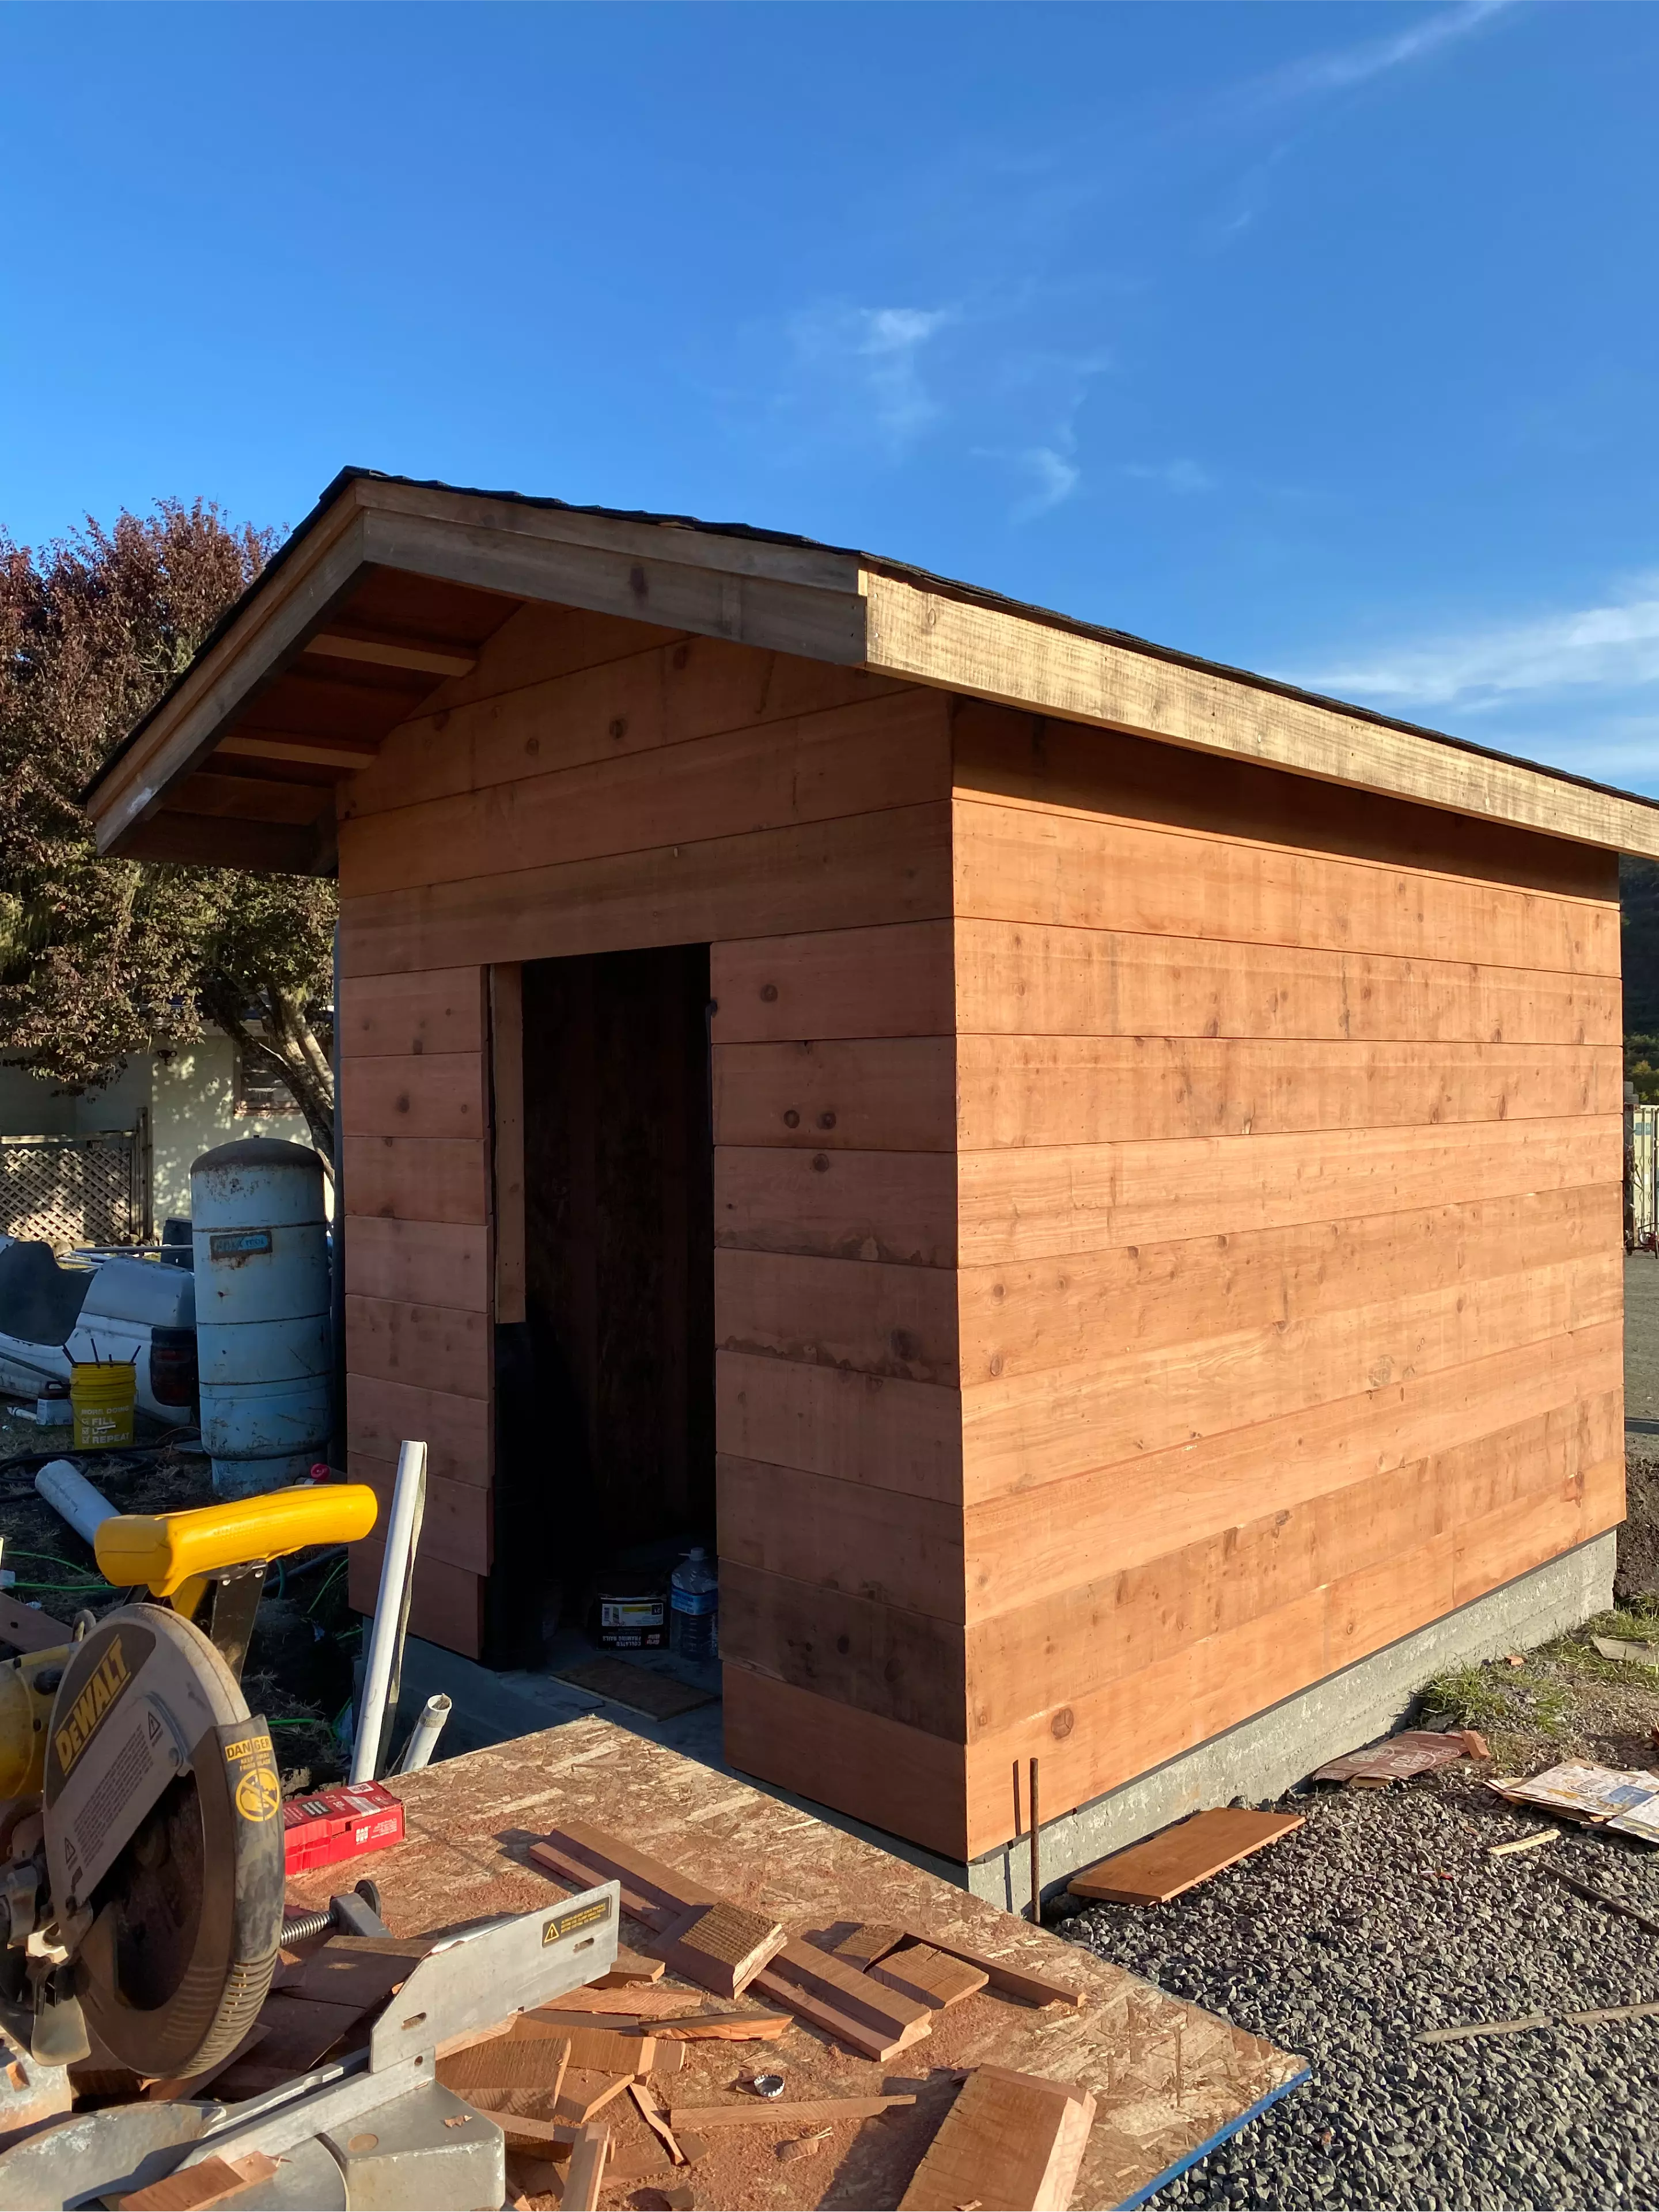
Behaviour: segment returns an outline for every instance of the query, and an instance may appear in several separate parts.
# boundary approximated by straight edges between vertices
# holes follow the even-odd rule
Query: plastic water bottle
[[[717,1573],[703,1547],[695,1547],[673,1571],[670,1598],[670,1648],[681,1657],[692,1661],[712,1661],[717,1650]]]

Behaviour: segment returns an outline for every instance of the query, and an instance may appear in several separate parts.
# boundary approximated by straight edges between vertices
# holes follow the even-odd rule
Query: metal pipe
[[[394,1661],[400,1656],[403,1627],[406,1620],[410,1578],[424,1502],[427,1449],[425,1443],[406,1441],[401,1445],[387,1528],[382,1567],[365,1668],[363,1698],[354,1741],[350,1780],[353,1785],[375,1778]]]
[[[404,1775],[422,1770],[429,1764],[453,1706],[448,1695],[439,1692],[430,1697],[415,1723],[394,1771]]]
[[[99,1525],[115,1516],[116,1510],[69,1460],[60,1458],[51,1461],[34,1475],[34,1488],[88,1544],[94,1544]]]

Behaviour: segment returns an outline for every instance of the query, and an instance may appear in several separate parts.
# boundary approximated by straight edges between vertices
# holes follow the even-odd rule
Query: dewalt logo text
[[[105,1717],[131,1679],[119,1636],[113,1640],[83,1690],[79,1693],[64,1723],[54,1732],[54,1747],[60,1770],[66,1776],[86,1747]]]

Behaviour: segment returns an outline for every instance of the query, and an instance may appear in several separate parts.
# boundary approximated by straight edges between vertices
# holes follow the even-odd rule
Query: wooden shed
[[[736,1766],[961,1861],[997,1850],[1016,1832],[1015,1770],[1040,1753],[1046,1815],[1084,1805],[1591,1542],[1622,1516],[1619,850],[1659,856],[1656,805],[862,554],[767,532],[456,489],[348,471],[99,778],[89,801],[102,848],[139,857],[338,874],[351,1464],[384,1492],[400,1437],[430,1440],[432,1478],[414,1625],[423,1636],[494,1663],[533,1657],[538,1618],[586,1575],[718,1521],[727,1751]]]

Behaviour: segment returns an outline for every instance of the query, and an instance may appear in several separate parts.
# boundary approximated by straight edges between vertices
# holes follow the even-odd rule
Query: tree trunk
[[[275,1071],[290,1091],[306,1118],[312,1141],[331,1185],[333,1175],[335,1102],[333,1078],[328,1052],[313,1028],[298,998],[280,987],[266,983],[259,994],[265,1033],[256,1033],[245,1021],[241,1006],[215,993],[206,1006],[212,1019],[234,1039],[246,1063]]]

